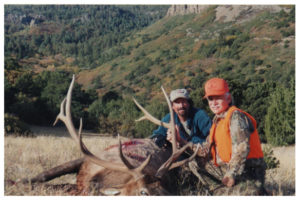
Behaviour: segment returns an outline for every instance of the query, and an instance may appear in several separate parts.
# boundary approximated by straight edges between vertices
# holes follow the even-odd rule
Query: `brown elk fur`
[[[79,160],[70,163],[76,163],[76,166],[69,166],[70,162],[64,164],[40,174],[36,179],[30,179],[37,181],[50,180],[62,174],[61,172],[72,172],[80,167],[77,177],[77,188],[80,195],[92,194],[113,195],[164,195],[169,193],[162,187],[160,180],[156,176],[160,177],[165,174],[168,170],[181,165],[189,161],[195,157],[196,153],[187,159],[176,163],[173,162],[191,145],[189,143],[180,149],[177,149],[176,141],[175,126],[173,112],[169,98],[163,88],[162,89],[168,103],[171,119],[169,124],[163,123],[152,116],[134,99],[137,106],[142,110],[145,116],[139,119],[147,119],[158,125],[162,125],[170,129],[173,135],[172,144],[172,149],[159,148],[151,139],[131,139],[119,144],[111,146],[96,155],[90,152],[83,143],[81,138],[82,122],[81,120],[79,131],[77,132],[73,124],[71,114],[71,101],[72,91],[76,77],[74,75],[66,97],[61,104],[61,109],[54,123],[55,125],[58,120],[62,120],[66,126],[71,136],[79,146],[84,156],[83,160]]]
[[[138,191],[134,189],[142,188],[144,184],[146,188],[151,190],[151,187],[147,188],[147,184],[151,184],[157,181],[156,187],[160,187],[159,180],[153,177],[153,176],[161,165],[168,159],[171,154],[170,150],[162,149],[156,146],[154,142],[149,139],[133,139],[126,142],[136,143],[131,145],[126,145],[125,141],[122,146],[122,150],[125,156],[131,164],[135,167],[139,166],[146,158],[149,154],[153,155],[148,165],[145,167],[144,172],[149,177],[142,178],[139,180],[133,180],[133,177],[130,175],[122,172],[109,170],[102,167],[88,160],[84,161],[78,173],[77,178],[77,187],[81,195],[82,194],[88,194],[92,191],[97,194],[101,193],[106,189],[116,188],[121,192],[117,195],[139,195]],[[104,160],[108,160],[117,163],[123,163],[118,154],[118,146],[111,146],[97,156]],[[167,194],[164,190],[163,194]],[[147,178],[148,182],[144,180]]]

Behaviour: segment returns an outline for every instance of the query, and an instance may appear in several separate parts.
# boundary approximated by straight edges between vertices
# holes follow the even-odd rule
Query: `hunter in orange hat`
[[[212,171],[218,172],[220,183],[226,186],[221,189],[217,195],[228,194],[227,192],[231,191],[232,192],[237,190],[241,192],[241,183],[246,181],[249,188],[256,188],[253,190],[244,190],[241,195],[259,195],[264,194],[265,190],[264,189],[265,163],[263,158],[263,154],[255,120],[250,114],[234,106],[227,82],[223,79],[219,78],[212,78],[204,84],[205,94],[204,98],[207,99],[210,109],[215,115],[213,119],[213,123],[207,141],[203,143],[198,155],[210,158],[210,167],[216,168]]]

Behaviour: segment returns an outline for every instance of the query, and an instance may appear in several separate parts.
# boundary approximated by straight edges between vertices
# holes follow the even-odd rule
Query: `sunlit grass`
[[[71,195],[63,189],[57,189],[47,186],[47,184],[53,185],[72,184],[76,184],[76,175],[66,175],[55,179],[45,184],[40,184],[35,187],[20,184],[16,185],[7,184],[8,182],[17,180],[18,179],[33,177],[45,170],[49,169],[65,162],[79,158],[82,156],[78,146],[75,143],[67,134],[64,130],[60,132],[53,128],[45,129],[45,135],[41,129],[41,131],[33,130],[38,133],[38,136],[34,138],[16,137],[5,137],[5,159],[5,195],[58,195]],[[281,147],[273,148],[274,155],[280,162],[280,167],[275,169],[268,170],[266,177],[266,188],[272,195],[295,195],[295,146],[289,147]],[[117,144],[117,138],[103,137],[84,137],[84,142],[92,152],[96,153],[113,144]]]

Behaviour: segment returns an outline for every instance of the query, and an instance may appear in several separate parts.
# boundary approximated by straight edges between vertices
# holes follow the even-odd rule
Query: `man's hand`
[[[180,141],[179,128],[176,124],[175,126],[175,130],[176,136],[177,146],[178,146]],[[167,135],[166,139],[171,143],[172,143],[172,137],[173,137],[172,133],[170,129],[167,130]]]
[[[228,187],[232,187],[235,183],[235,182],[234,178],[226,176],[222,179],[222,183],[226,186]]]

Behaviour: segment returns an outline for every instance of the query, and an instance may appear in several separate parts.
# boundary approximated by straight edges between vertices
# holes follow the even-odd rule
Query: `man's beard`
[[[183,117],[187,117],[188,113],[188,109],[184,108],[182,108],[178,110],[178,115],[182,116]]]

